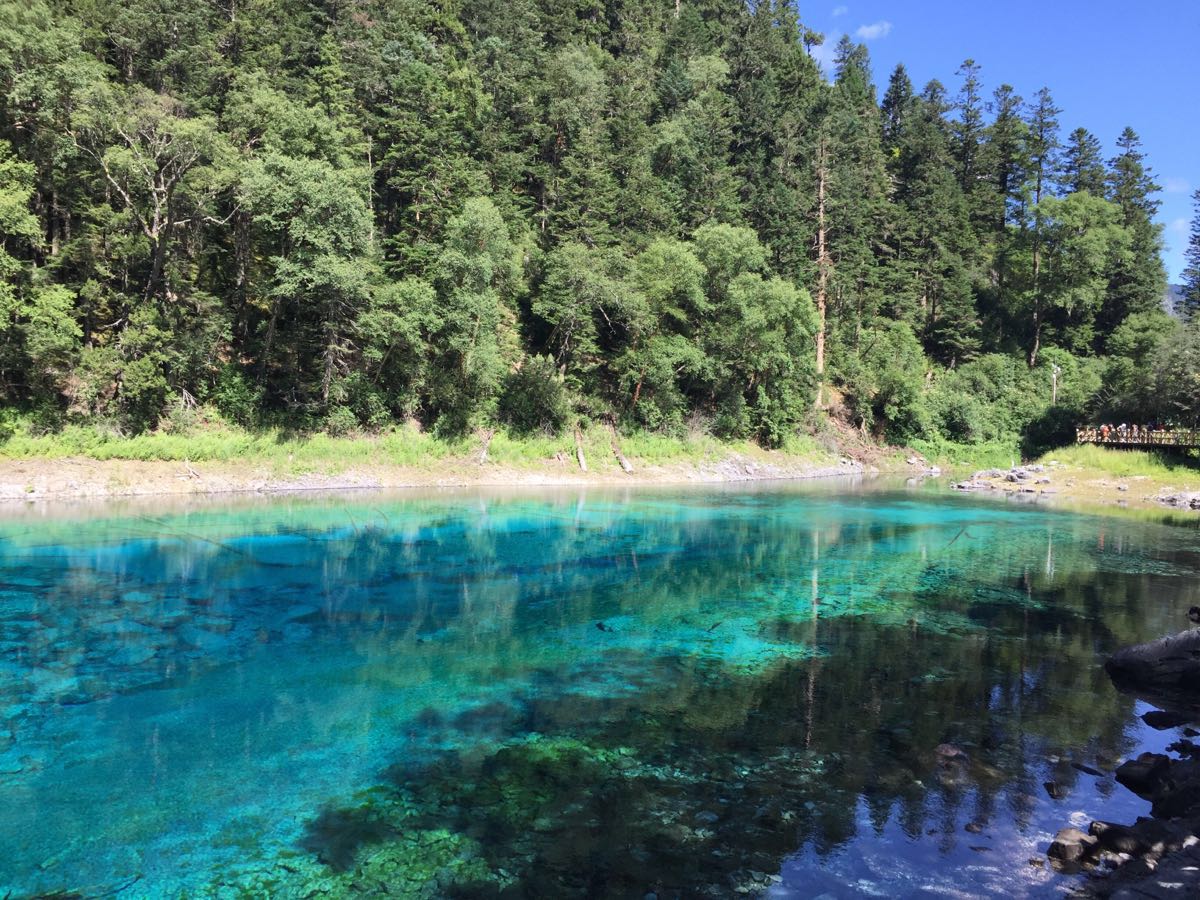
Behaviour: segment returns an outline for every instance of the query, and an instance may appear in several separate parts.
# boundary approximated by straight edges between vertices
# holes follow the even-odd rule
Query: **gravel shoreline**
[[[650,485],[722,483],[857,476],[875,471],[847,458],[823,464],[785,457],[777,461],[765,461],[734,453],[718,460],[642,465],[635,463],[631,474],[616,467],[597,468],[585,473],[567,461],[550,459],[535,468],[457,461],[421,467],[394,466],[385,463],[348,467],[341,471],[285,473],[261,463],[195,463],[168,461],[95,460],[82,458],[15,460],[0,460],[0,503],[211,494],[272,493],[334,490],[373,490],[426,487],[521,486]]]

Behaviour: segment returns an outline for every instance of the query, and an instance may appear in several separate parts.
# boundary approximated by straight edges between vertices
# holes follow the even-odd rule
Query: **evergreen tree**
[[[1108,198],[1120,208],[1123,226],[1129,233],[1128,252],[1115,261],[1109,275],[1108,293],[1098,320],[1099,333],[1105,334],[1113,330],[1129,315],[1157,309],[1161,304],[1166,288],[1166,273],[1162,258],[1162,227],[1153,221],[1160,205],[1155,196],[1160,190],[1145,162],[1140,140],[1134,131],[1126,127],[1117,141],[1118,153],[1109,163]]]
[[[827,89],[817,66],[805,50],[802,27],[792,3],[774,0],[755,4],[752,15],[742,18],[725,55],[730,59],[730,84],[734,121],[733,162],[738,177],[745,218],[771,252],[776,268],[789,278],[806,282],[812,275],[813,220],[816,203],[814,167],[817,145],[817,125]]]
[[[1048,88],[1042,88],[1037,95],[1037,101],[1030,111],[1028,126],[1028,146],[1032,197],[1031,222],[1027,234],[1031,255],[1031,269],[1028,290],[1033,311],[1032,337],[1027,359],[1031,369],[1036,365],[1044,323],[1041,317],[1049,302],[1045,295],[1046,287],[1042,279],[1043,246],[1046,223],[1041,219],[1044,208],[1041,200],[1052,193],[1058,172],[1057,153],[1060,145],[1058,116],[1061,111],[1054,103]]]
[[[912,276],[908,290],[913,299],[904,313],[929,354],[945,363],[954,365],[970,357],[978,348],[978,320],[971,288],[969,253],[974,243],[967,204],[955,170],[952,146],[952,130],[945,117],[948,107],[943,86],[935,81],[925,86],[900,153],[896,202],[906,211],[908,242],[897,249],[896,259],[906,261]]]
[[[1059,156],[1060,142],[1058,117],[1062,110],[1055,105],[1048,88],[1042,88],[1037,95],[1036,101],[1029,112],[1027,141],[1032,185],[1032,201],[1035,206],[1040,203],[1043,197],[1053,192],[1058,180],[1060,171]]]
[[[874,320],[882,300],[879,276],[880,238],[887,213],[888,182],[881,143],[880,123],[867,50],[844,39],[837,50],[835,83],[820,134],[823,156],[817,176],[823,180],[825,208],[830,327],[834,353],[858,344],[863,327]]]
[[[992,203],[991,229],[994,234],[1002,234],[1009,223],[1020,219],[1027,201],[1024,191],[1031,163],[1029,156],[1028,128],[1022,116],[1023,101],[1010,85],[1002,85],[994,92],[991,106],[993,120],[988,129],[985,151],[986,162],[985,167],[992,189],[991,195]]]
[[[978,286],[977,302],[983,325],[984,340],[991,347],[1005,346],[1015,328],[1009,313],[1013,306],[1010,295],[1015,284],[1023,233],[1031,200],[1029,189],[1030,162],[1027,125],[1023,117],[1024,102],[1011,86],[1005,84],[994,90],[990,107],[993,117],[989,125],[983,153],[984,169],[989,191],[983,195],[988,203],[987,228],[980,234],[981,250],[986,276]]]
[[[992,217],[992,190],[986,175],[984,107],[979,76],[979,65],[969,58],[957,70],[963,81],[955,106],[957,117],[953,124],[953,141],[952,146],[960,188],[966,200],[973,225],[981,240],[986,240]]]
[[[881,105],[882,125],[882,141],[888,159],[893,160],[898,157],[898,149],[906,128],[908,119],[912,112],[915,97],[912,83],[903,64],[899,62],[892,73]]]
[[[1065,193],[1087,191],[1095,196],[1105,196],[1105,171],[1099,140],[1085,128],[1080,127],[1072,131],[1062,157],[1062,187]]]
[[[1191,223],[1188,245],[1185,252],[1186,266],[1182,274],[1183,292],[1183,311],[1190,320],[1196,321],[1200,316],[1200,188],[1192,194],[1194,211]]]

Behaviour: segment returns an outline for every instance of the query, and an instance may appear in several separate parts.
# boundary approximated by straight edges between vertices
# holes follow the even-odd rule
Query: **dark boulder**
[[[1119,766],[1115,773],[1115,777],[1118,782],[1139,796],[1151,800],[1162,790],[1170,768],[1170,759],[1162,754],[1145,752],[1134,760],[1130,760]]]

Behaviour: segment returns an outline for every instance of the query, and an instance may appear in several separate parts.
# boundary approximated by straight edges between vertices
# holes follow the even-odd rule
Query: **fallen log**
[[[577,427],[574,433],[576,457],[581,471],[587,473],[588,469],[583,447],[581,430]]]
[[[622,470],[627,474],[632,474],[633,468],[628,460],[621,451],[617,441],[617,433],[615,427],[610,424],[610,430],[612,434],[611,443],[611,448]]]

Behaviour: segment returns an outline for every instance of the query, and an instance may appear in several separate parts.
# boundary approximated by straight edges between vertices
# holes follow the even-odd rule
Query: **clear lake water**
[[[11,509],[0,517],[0,897],[648,897],[896,898],[1061,896],[1077,882],[1040,864],[1055,830],[1095,818],[1129,821],[1148,807],[1110,778],[1120,758],[1178,737],[1149,730],[1137,716],[1147,708],[1113,690],[1101,666],[1107,652],[1186,627],[1185,610],[1200,601],[1200,532],[1195,521],[1099,515],[881,486],[829,483],[818,485],[502,493],[471,491],[281,497],[261,500]]]

